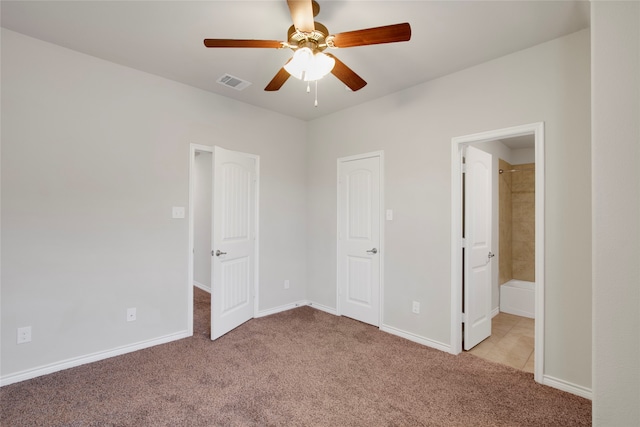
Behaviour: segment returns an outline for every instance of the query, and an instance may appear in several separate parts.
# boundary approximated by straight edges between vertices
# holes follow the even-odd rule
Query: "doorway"
[[[194,304],[210,300],[210,318],[209,327],[211,339],[216,339],[253,317],[258,305],[258,232],[259,156],[213,147],[190,144],[189,231],[188,324],[190,333],[194,334]],[[202,291],[210,293],[203,296]]]
[[[193,206],[190,210],[193,214],[193,290],[194,294],[192,299],[194,307],[193,324],[193,334],[210,337],[211,319],[210,315],[211,307],[211,253],[212,197],[212,152],[208,151],[196,150],[194,154],[192,171],[193,177],[191,201]]]
[[[467,327],[466,314],[463,307],[463,287],[465,279],[464,268],[463,230],[464,214],[463,194],[465,190],[463,184],[463,154],[467,147],[484,147],[492,141],[528,136],[534,139],[535,177],[535,285],[534,293],[535,309],[534,351],[535,355],[534,377],[537,382],[542,382],[544,362],[544,240],[544,123],[540,123],[526,125],[452,138],[452,242],[451,299],[452,303],[451,342],[451,352],[458,355],[462,350],[463,327]],[[497,157],[493,163],[492,170],[497,176]],[[496,252],[497,248],[495,244],[490,252]],[[497,284],[497,264],[494,276]],[[497,313],[489,311],[489,317]],[[498,221],[494,218],[494,228]]]

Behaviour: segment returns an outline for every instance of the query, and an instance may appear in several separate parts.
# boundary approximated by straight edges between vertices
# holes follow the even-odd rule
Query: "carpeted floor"
[[[214,342],[209,340],[209,295],[196,288],[194,330],[193,337],[0,388],[0,425],[6,426],[439,426],[574,426],[591,424],[591,401],[535,383],[532,375],[466,354],[455,356],[402,339],[356,321],[304,307],[250,321]]]

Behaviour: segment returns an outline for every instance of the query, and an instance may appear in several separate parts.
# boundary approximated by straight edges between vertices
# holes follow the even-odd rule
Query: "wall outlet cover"
[[[418,314],[420,313],[420,303],[416,301],[413,301],[413,304],[412,309],[413,313]]]
[[[177,219],[181,219],[185,218],[185,207],[173,207],[172,210],[172,218]]]
[[[21,344],[31,342],[32,337],[31,336],[31,326],[26,326],[28,327],[21,327],[17,329],[17,344]]]

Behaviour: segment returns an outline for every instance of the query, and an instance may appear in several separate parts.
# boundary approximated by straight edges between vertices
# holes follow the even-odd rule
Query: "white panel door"
[[[371,157],[361,159],[339,162],[339,213],[338,273],[339,311],[343,315],[378,327],[380,321],[380,212],[381,206],[380,157]]]
[[[254,317],[254,299],[256,235],[256,182],[257,172],[256,157],[215,147],[213,159],[213,178],[212,271],[211,328],[211,340],[216,339],[250,319]]]
[[[492,192],[492,155],[469,146],[466,151],[465,159],[466,171],[464,178],[465,187],[464,220],[465,227],[464,286],[464,311],[466,319],[464,326],[464,350],[470,349],[491,335],[491,260],[494,256],[491,252]]]

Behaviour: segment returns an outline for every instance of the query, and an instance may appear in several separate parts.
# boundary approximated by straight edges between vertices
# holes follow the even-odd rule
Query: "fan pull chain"
[[[318,101],[317,97],[318,91],[318,80],[315,80],[315,100],[314,107],[317,107],[318,105]]]

